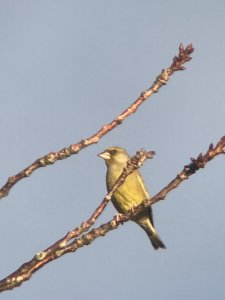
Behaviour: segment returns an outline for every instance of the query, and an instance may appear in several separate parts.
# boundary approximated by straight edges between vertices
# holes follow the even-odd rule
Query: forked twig
[[[221,154],[225,154],[225,136],[220,139],[220,140],[215,147],[211,143],[209,148],[205,154],[199,154],[198,159],[191,158],[191,163],[185,166],[181,172],[169,184],[153,197],[144,201],[138,206],[134,208],[126,214],[122,215],[117,215],[109,222],[91,230],[87,233],[69,243],[68,244],[67,237],[68,235],[47,249],[36,254],[33,259],[25,263],[16,271],[0,281],[0,291],[11,289],[20,285],[26,280],[28,280],[33,274],[35,272],[49,262],[62,256],[67,253],[73,252],[82,247],[90,244],[97,238],[106,234],[110,231],[115,229],[124,222],[126,222],[136,215],[146,207],[164,199],[169,192],[176,188],[185,180],[202,168],[204,168],[206,164],[216,156]],[[136,164],[139,164],[138,159]],[[144,153],[149,153],[147,152],[141,151]]]

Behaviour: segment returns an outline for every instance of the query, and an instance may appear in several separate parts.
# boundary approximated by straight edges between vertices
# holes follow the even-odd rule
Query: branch
[[[8,178],[7,182],[4,185],[0,190],[0,199],[7,196],[12,187],[19,181],[31,175],[34,171],[38,169],[52,164],[59,160],[65,159],[85,148],[93,144],[98,142],[101,138],[113,129],[119,125],[129,116],[136,111],[141,104],[154,93],[158,92],[161,87],[166,84],[170,76],[175,72],[180,70],[184,70],[183,64],[191,60],[190,54],[195,50],[190,43],[185,49],[181,43],[179,47],[179,55],[174,57],[173,62],[170,67],[162,71],[160,75],[156,77],[156,79],[152,86],[147,90],[141,93],[138,99],[119,115],[112,121],[108,124],[104,125],[98,132],[91,136],[56,152],[52,152],[40,158],[35,161],[30,165],[15,175]]]
[[[137,169],[141,167],[145,160],[151,158],[155,155],[154,151],[147,152],[142,149],[129,159],[126,166],[112,188],[105,197],[101,203],[88,220],[84,222],[78,227],[73,230],[69,231],[65,236],[45,250],[40,252],[36,254],[32,260],[24,264],[17,270],[13,273],[1,281],[0,282],[0,292],[5,290],[12,289],[21,285],[21,283],[30,278],[35,272],[46,264],[62,255],[62,249],[66,249],[66,247],[74,242],[70,242],[86,231],[94,224],[96,220],[102,212],[110,200],[115,191],[123,184],[127,176],[129,175]]]
[[[134,208],[126,214],[122,215],[121,214],[117,215],[109,222],[91,230],[77,239],[68,244],[66,238],[71,233],[68,233],[66,237],[62,239],[47,249],[36,254],[33,259],[23,265],[13,273],[0,281],[0,291],[11,289],[20,285],[26,280],[28,280],[32,275],[35,272],[49,262],[58,258],[67,253],[74,252],[83,246],[91,244],[95,239],[105,235],[110,231],[115,229],[124,222],[128,221],[142,211],[146,207],[164,199],[170,191],[176,188],[185,180],[202,168],[204,168],[206,164],[216,156],[221,154],[225,154],[225,136],[220,140],[215,147],[211,143],[205,155],[201,154],[196,159],[191,157],[191,164],[185,165],[183,169],[169,184],[153,197],[144,201],[138,206]],[[145,154],[149,152],[141,151]],[[140,163],[137,159],[137,165]]]

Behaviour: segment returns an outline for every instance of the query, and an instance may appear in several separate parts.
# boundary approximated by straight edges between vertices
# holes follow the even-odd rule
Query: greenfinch
[[[119,213],[125,213],[133,207],[139,205],[143,200],[151,198],[148,193],[143,179],[139,171],[135,170],[134,172],[127,177],[125,181],[115,192],[112,198],[112,202],[114,206]],[[106,180],[107,188],[108,192],[113,186],[125,167],[127,162],[130,158],[130,157],[126,150],[120,147],[115,146],[107,148],[105,151],[97,155],[104,159],[107,167]],[[158,235],[154,227],[153,221],[152,208],[149,206],[131,220],[135,222],[145,231],[149,238],[151,242],[154,249],[162,248],[166,248],[164,244]]]

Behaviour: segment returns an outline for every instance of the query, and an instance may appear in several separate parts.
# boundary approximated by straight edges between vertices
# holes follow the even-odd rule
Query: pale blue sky
[[[139,96],[140,92],[148,88],[162,69],[170,65],[173,57],[177,52],[180,41],[186,44],[192,42],[195,48],[192,61],[186,65],[187,71],[176,73],[165,87],[142,106],[136,113],[98,143],[84,150],[78,155],[37,171],[29,178],[16,185],[8,196],[0,201],[0,233],[1,239],[0,278],[4,277],[61,237],[88,217],[105,195],[105,164],[96,155],[111,144],[125,147],[132,154],[141,147],[157,151],[157,156],[143,166],[142,171],[152,196],[162,188],[189,162],[189,158],[205,151],[211,142],[217,142],[225,133],[225,74],[225,1],[117,1],[46,1],[0,1],[0,90],[1,108],[0,133],[1,137],[0,160],[0,183],[4,184],[8,176],[13,175],[44,154],[58,150],[93,134],[104,124],[110,121]],[[224,157],[218,157],[174,191],[166,199],[153,207],[157,231],[167,246],[167,250],[154,251],[143,231],[134,224],[130,222],[92,244],[47,265],[19,288],[0,295],[3,300],[111,299],[198,300],[224,299],[225,258],[224,181],[225,164]],[[109,220],[116,212],[110,204],[97,224]]]

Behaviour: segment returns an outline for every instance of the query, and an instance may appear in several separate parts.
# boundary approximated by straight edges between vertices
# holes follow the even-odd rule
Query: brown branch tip
[[[193,158],[191,158],[191,163],[185,166],[184,169],[187,176],[194,173],[201,168],[205,168],[204,167],[208,161],[212,160],[214,157],[220,154],[224,154],[225,152],[225,136],[223,136],[214,148],[214,145],[211,143],[209,146],[208,151],[203,155],[201,152],[198,156],[197,159]]]
[[[183,70],[186,68],[182,65],[185,63],[191,60],[190,54],[194,51],[192,44],[189,44],[185,49],[184,47],[182,43],[181,43],[179,47],[179,54],[173,58],[173,62],[171,66],[171,68],[174,72],[176,71]]]

